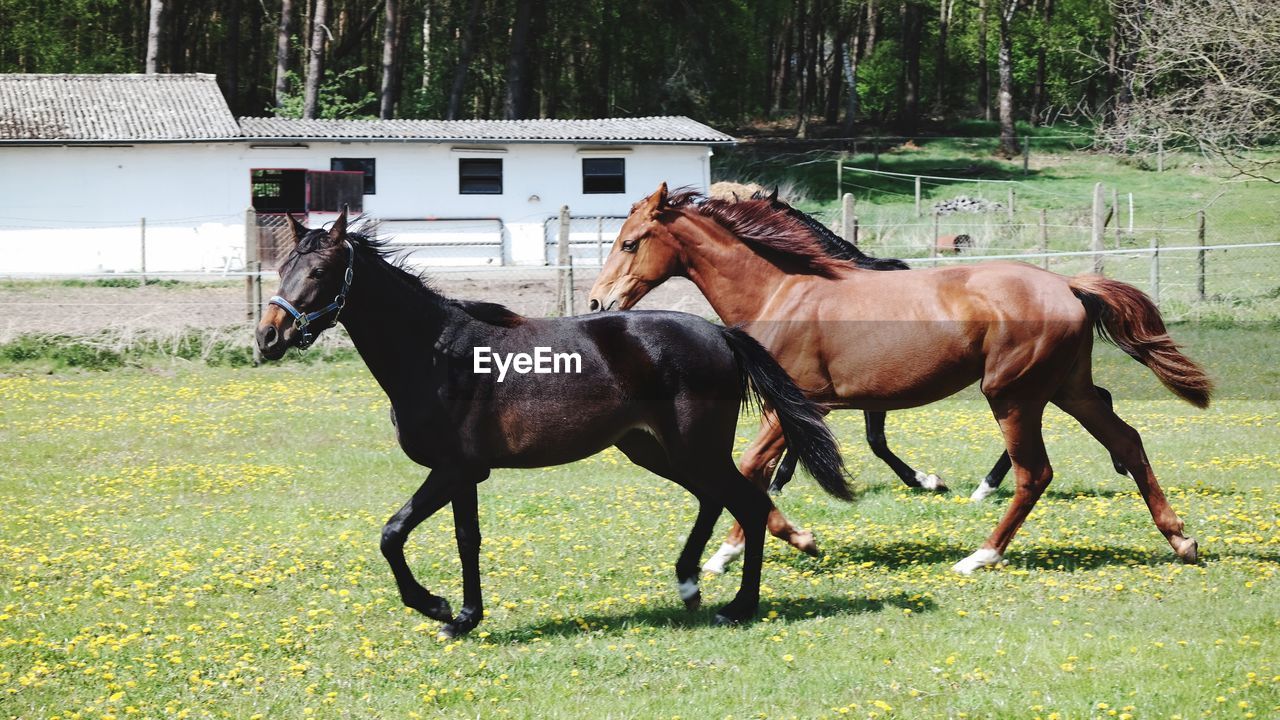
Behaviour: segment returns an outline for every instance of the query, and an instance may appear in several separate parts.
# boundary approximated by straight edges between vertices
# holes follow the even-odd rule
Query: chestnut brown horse
[[[1043,411],[1050,401],[1082,424],[1134,478],[1156,524],[1182,561],[1197,561],[1197,542],[1183,533],[1183,523],[1165,499],[1136,431],[1119,418],[1093,384],[1091,365],[1094,330],[1150,369],[1169,390],[1198,407],[1207,407],[1213,384],[1201,368],[1180,352],[1167,333],[1157,308],[1143,293],[1130,285],[1098,276],[1065,277],[1023,263],[1001,262],[890,272],[863,269],[826,251],[808,226],[765,198],[733,203],[686,191],[669,196],[665,184],[631,209],[589,299],[594,310],[626,310],[669,277],[680,274],[695,282],[724,322],[740,324],[769,349],[810,397],[831,408],[891,410],[930,404],[978,381],[1002,432],[1017,482],[1011,505],[983,546],[953,567],[964,574],[998,562],[1053,476],[1041,431]],[[740,462],[743,474],[764,487],[786,445],[775,424],[768,419]],[[799,547],[812,539],[775,510],[769,516],[769,531]],[[740,543],[740,528],[733,528],[724,549]]]

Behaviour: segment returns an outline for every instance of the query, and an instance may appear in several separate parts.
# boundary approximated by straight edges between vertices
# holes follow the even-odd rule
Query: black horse
[[[689,609],[699,607],[698,562],[722,509],[726,508],[748,532],[742,583],[736,596],[716,614],[717,623],[736,623],[753,617],[757,609],[768,496],[738,473],[731,454],[739,407],[752,398],[777,410],[789,445],[826,491],[844,500],[852,497],[835,441],[822,419],[823,410],[809,401],[765,350],[746,333],[676,312],[612,314],[556,319],[529,319],[494,304],[449,300],[431,289],[417,276],[388,261],[384,243],[348,229],[345,211],[330,230],[308,229],[291,219],[295,243],[280,266],[281,285],[256,332],[264,358],[279,359],[290,346],[304,347],[340,319],[365,362],[389,398],[399,444],[408,457],[431,470],[421,487],[384,527],[381,545],[405,605],[445,624],[440,634],[451,638],[475,628],[483,617],[479,564],[480,539],[476,486],[496,467],[538,467],[571,462],[615,445],[633,462],[688,489],[699,501],[698,516],[675,566],[679,592]],[[447,503],[452,503],[457,544],[463,571],[463,608],[455,618],[447,601],[430,593],[413,577],[402,551],[409,532]]]

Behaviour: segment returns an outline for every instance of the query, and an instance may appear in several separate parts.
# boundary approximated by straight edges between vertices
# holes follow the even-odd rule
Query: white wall
[[[229,264],[237,267],[243,264],[245,191],[232,185],[228,148],[215,145],[182,144],[121,147],[0,147],[0,273],[88,273],[104,271],[127,272],[141,269],[141,218],[145,217],[148,271],[220,270]]]
[[[462,149],[462,144],[338,142],[311,142],[304,148],[254,147],[247,143],[141,145],[126,147],[0,147],[0,274],[130,272],[142,269],[140,219],[146,217],[146,269],[150,271],[218,271],[243,267],[244,211],[251,205],[250,172],[256,168],[297,168],[328,171],[333,157],[375,157],[377,192],[364,198],[364,212],[373,218],[408,219],[482,217],[503,220],[451,223],[391,222],[383,229],[403,242],[479,239],[475,245],[458,245],[420,253],[421,261],[437,264],[545,264],[544,226],[567,204],[574,216],[626,215],[631,205],[665,181],[673,188],[686,185],[705,190],[710,180],[708,146],[633,145],[606,152],[567,144],[517,144],[474,150]],[[501,195],[461,195],[458,190],[458,159],[468,157],[502,158],[504,187]],[[581,166],[583,157],[625,157],[626,193],[583,195]],[[318,213],[309,218],[314,225],[333,218]],[[491,243],[501,238],[501,252]]]

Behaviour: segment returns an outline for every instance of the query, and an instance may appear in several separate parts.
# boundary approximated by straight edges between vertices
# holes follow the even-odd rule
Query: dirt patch
[[[0,284],[0,344],[23,334],[60,334],[85,336],[107,331],[118,335],[182,333],[186,331],[249,325],[249,301],[245,286],[238,283],[182,283],[167,286],[123,287],[79,287],[50,282],[15,282]],[[527,316],[547,316],[557,312],[555,271],[534,269],[468,272],[440,272],[431,276],[434,287],[451,297],[499,302]],[[676,277],[651,293],[639,306],[643,309],[673,309],[713,318],[713,311],[690,281]],[[575,312],[581,314],[587,311],[587,294],[596,277],[595,271],[579,272],[575,278]],[[264,300],[275,291],[274,281],[264,287]]]

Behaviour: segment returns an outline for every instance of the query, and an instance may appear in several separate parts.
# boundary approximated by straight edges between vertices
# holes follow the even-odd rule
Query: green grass
[[[817,561],[768,542],[762,620],[733,630],[709,626],[713,608],[733,596],[738,573],[705,581],[706,610],[687,615],[676,596],[672,564],[695,512],[691,497],[609,452],[562,468],[498,472],[481,486],[482,561],[489,618],[473,636],[449,644],[435,640],[435,624],[402,608],[377,546],[381,524],[424,477],[395,447],[383,395],[359,362],[241,368],[184,365],[0,377],[0,710],[0,717],[674,717],[1274,717],[1279,711],[1280,498],[1274,481],[1280,466],[1280,381],[1274,361],[1280,338],[1271,327],[1183,326],[1173,331],[1221,382],[1215,407],[1202,413],[1169,397],[1146,371],[1113,349],[1097,349],[1100,380],[1115,391],[1120,412],[1140,430],[1173,505],[1202,544],[1203,565],[1177,565],[1129,481],[1114,475],[1103,451],[1061,413],[1050,411],[1045,431],[1057,478],[1011,547],[1008,567],[962,579],[948,567],[980,544],[1008,503],[1006,495],[978,505],[963,499],[1000,449],[994,422],[972,388],[945,403],[889,415],[889,441],[908,461],[946,477],[957,491],[948,497],[909,493],[862,447],[860,415],[842,412],[832,418],[860,491],[852,506],[831,501],[802,477],[780,500],[794,520],[816,531],[826,554]],[[407,549],[424,584],[457,602],[461,585],[448,511],[420,526]],[[744,443],[754,427],[745,417],[739,432]]]

